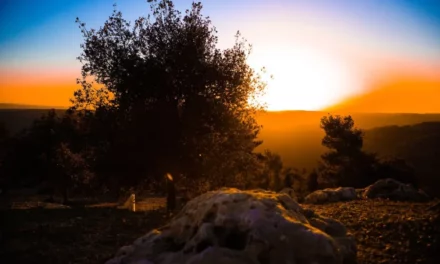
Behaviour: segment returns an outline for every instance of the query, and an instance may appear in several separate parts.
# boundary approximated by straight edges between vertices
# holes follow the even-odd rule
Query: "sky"
[[[203,0],[203,14],[210,17],[218,32],[220,49],[232,46],[237,29],[254,47],[248,63],[257,70],[264,66],[274,78],[269,80],[267,94],[261,100],[267,104],[269,110],[309,110],[332,109],[363,112],[440,112],[440,67],[440,1],[436,0],[355,0],[221,0]],[[55,106],[68,106],[74,90],[78,88],[75,81],[80,75],[81,64],[75,59],[81,52],[82,37],[75,21],[77,16],[91,28],[99,28],[111,14],[115,2],[125,18],[132,21],[149,13],[149,7],[145,0],[1,0],[0,5],[0,98],[0,103],[10,103]],[[175,5],[180,11],[189,8],[192,1],[176,0]]]

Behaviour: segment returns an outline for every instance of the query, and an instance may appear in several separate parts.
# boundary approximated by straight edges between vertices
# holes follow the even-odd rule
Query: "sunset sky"
[[[253,53],[248,62],[255,68],[265,66],[274,79],[269,82],[267,95],[262,99],[268,104],[269,110],[306,110],[333,109],[362,112],[440,112],[440,0],[367,0],[285,0],[205,0],[203,13],[211,18],[219,33],[219,48],[232,46],[237,29],[253,46]],[[81,34],[74,21],[77,16],[90,27],[99,28],[111,13],[115,1],[126,19],[132,20],[148,14],[149,8],[145,0],[0,0],[0,103],[10,103],[55,106],[67,106],[76,86],[75,79],[80,76],[80,64],[75,58],[80,54]],[[192,1],[176,0],[176,7],[181,10],[189,8]]]

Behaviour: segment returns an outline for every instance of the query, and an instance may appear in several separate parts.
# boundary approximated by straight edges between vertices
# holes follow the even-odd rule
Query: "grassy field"
[[[8,263],[76,263],[80,264],[93,263],[102,263],[113,255],[120,246],[132,243],[135,239],[154,228],[164,225],[170,218],[163,209],[137,212],[106,207],[96,208],[5,210],[1,211],[1,239],[3,244],[0,248],[0,259]],[[376,200],[377,201],[356,201],[323,205],[304,205],[320,214],[340,220],[346,225],[349,231],[355,235],[358,245],[358,253],[359,263],[440,263],[440,218],[438,209],[432,209],[433,203],[407,203]]]

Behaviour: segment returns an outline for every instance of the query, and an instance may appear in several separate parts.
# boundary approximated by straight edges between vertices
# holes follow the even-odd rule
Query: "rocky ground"
[[[165,224],[169,217],[166,213],[160,210],[144,212],[133,212],[112,208],[80,208],[76,209],[48,209],[4,210],[0,211],[0,263],[102,263],[114,254],[119,247],[130,243],[143,234],[154,228]],[[342,221],[355,236],[358,244],[358,257],[359,263],[440,263],[440,206],[433,207],[436,203],[419,203],[393,202],[381,200],[365,200],[323,205],[302,205],[314,210],[318,213]]]
[[[395,202],[384,200],[357,200],[359,201],[343,202],[321,205],[303,205],[303,207],[312,209],[319,214],[339,220],[344,223],[350,232],[355,236],[358,247],[358,263],[440,263],[440,205],[434,202],[426,203]]]

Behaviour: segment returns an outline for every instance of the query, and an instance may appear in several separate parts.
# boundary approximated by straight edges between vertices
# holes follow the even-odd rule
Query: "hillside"
[[[326,149],[321,146],[321,140],[324,135],[323,131],[319,127],[321,117],[326,115],[326,112],[300,111],[287,111],[283,112],[268,112],[257,116],[257,120],[263,127],[260,136],[264,143],[259,147],[259,150],[268,149],[281,155],[286,166],[290,166],[302,168],[311,169],[315,167],[320,155]],[[426,122],[440,122],[440,114],[391,114],[369,113],[352,113],[356,126],[366,131],[365,145],[370,146],[369,141],[368,130],[380,127],[393,126],[402,126],[413,125]],[[383,149],[379,148],[383,143],[379,140],[378,143],[371,147],[369,150],[381,153]],[[339,113],[330,113],[334,115]],[[372,138],[371,140],[377,140]]]
[[[440,186],[440,165],[439,161],[440,151],[440,122],[426,122],[421,124],[402,126],[390,126],[377,128],[366,131],[366,135],[364,147],[366,151],[376,152],[383,156],[393,156],[402,158],[409,162],[414,168],[419,181],[424,189],[431,193],[437,193]]]
[[[49,110],[46,108],[16,108],[0,108],[0,123],[4,123],[7,129],[13,134],[17,133],[31,125],[33,121],[39,118]],[[65,110],[63,109],[57,109],[56,111],[61,115]]]
[[[440,164],[437,159],[440,147],[440,114],[392,114],[356,113],[352,115],[358,127],[365,130],[365,137],[364,148],[368,151],[378,153],[383,156],[399,156],[413,164],[419,177],[423,179],[427,186],[440,186],[436,180],[440,174]],[[260,136],[264,143],[256,150],[268,149],[281,155],[285,166],[300,168],[305,168],[309,171],[315,167],[324,149],[321,145],[321,140],[324,134],[319,125],[321,117],[327,114],[326,112],[312,111],[287,111],[283,112],[268,112],[258,114],[257,120],[263,127]],[[15,133],[30,125],[32,121],[40,117],[48,109],[0,109],[0,122],[4,122],[6,126],[11,132]],[[60,109],[59,114],[65,111]]]

